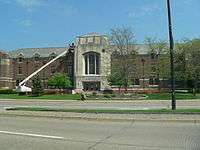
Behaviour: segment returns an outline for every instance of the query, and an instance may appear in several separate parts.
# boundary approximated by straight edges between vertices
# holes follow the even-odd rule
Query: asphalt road
[[[98,121],[76,120],[65,120],[41,118],[9,117],[0,117],[0,149],[3,150],[200,150],[200,124],[185,123],[181,123],[137,122],[114,122]]]
[[[164,100],[156,101],[141,100],[127,101],[83,101],[85,102],[79,101],[54,101],[50,101],[42,100],[44,101],[38,100],[0,100],[0,109],[3,109],[7,107],[11,107],[28,106],[37,106],[44,107],[63,108],[74,108],[81,109],[79,108],[98,109],[153,109],[166,108],[170,108],[171,104],[171,101]],[[180,108],[200,108],[200,100],[194,100],[190,101],[182,100],[178,100],[177,103],[177,107]]]

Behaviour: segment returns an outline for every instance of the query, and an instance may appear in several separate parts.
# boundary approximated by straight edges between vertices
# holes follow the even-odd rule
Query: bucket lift
[[[49,65],[64,55],[69,51],[73,51],[75,46],[74,46],[73,42],[72,45],[70,45],[68,49],[60,54],[56,57],[54,58],[43,66],[34,72],[22,81],[20,82],[18,86],[16,86],[16,91],[19,92],[24,92],[24,93],[28,92],[32,92],[32,89],[31,88],[26,86],[26,82],[41,71]]]

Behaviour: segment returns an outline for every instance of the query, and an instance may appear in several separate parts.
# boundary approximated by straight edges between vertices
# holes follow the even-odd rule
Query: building
[[[12,69],[12,61],[7,53],[1,50],[0,51],[0,89],[1,87],[5,88],[8,88],[13,87]]]
[[[109,47],[109,43],[107,37],[105,36],[101,36],[97,34],[89,34],[91,35],[79,36],[76,41],[75,58],[74,64],[75,68],[75,79],[76,89],[79,90],[83,89],[86,90],[102,90],[109,86],[107,81],[107,77],[110,73],[111,67],[111,55]]]
[[[113,54],[113,46],[109,44],[108,37],[103,35],[93,33],[88,35],[78,36],[76,39],[75,45],[71,45],[70,49],[65,56],[61,57],[57,60],[48,66],[38,74],[43,82],[45,88],[48,88],[47,82],[49,77],[56,72],[63,73],[67,74],[73,82],[74,88],[78,91],[83,90],[90,91],[103,90],[109,86],[107,79],[108,76],[111,72],[111,67],[114,62],[118,60],[116,58]],[[67,50],[67,47],[50,47],[48,48],[26,48],[14,50],[7,53],[0,51],[0,88],[15,88],[16,85],[32,73],[41,67],[49,61],[54,58],[58,55]],[[137,75],[132,80],[132,85],[136,88],[153,87],[157,86],[156,79],[156,75],[153,75],[152,71],[155,64],[155,59],[151,57],[148,53],[148,48],[144,45],[137,45],[139,55],[137,59]],[[31,87],[31,78],[26,85]]]

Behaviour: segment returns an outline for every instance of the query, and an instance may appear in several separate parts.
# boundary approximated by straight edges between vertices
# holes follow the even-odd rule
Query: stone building
[[[70,50],[65,47],[34,48],[26,48],[14,50],[7,53],[0,51],[0,88],[13,88],[32,73],[57,56],[63,52],[68,50],[67,54],[61,57],[57,60],[48,66],[44,69],[38,74],[43,82],[45,88],[48,88],[47,81],[50,76],[57,72],[67,74],[72,81],[74,87],[77,91],[84,90],[88,91],[99,90],[103,90],[109,86],[107,79],[108,76],[111,72],[111,65],[117,62],[117,58],[113,55],[113,51],[114,47],[109,43],[107,36],[93,33],[86,35],[76,37],[75,45],[70,46]],[[136,63],[137,69],[136,68],[137,76],[132,77],[132,84],[131,82],[133,88],[147,88],[156,87],[158,83],[157,82],[156,75],[154,69],[156,59],[155,59],[149,55],[147,46],[143,45],[136,45],[138,51],[138,55]],[[31,78],[26,84],[27,86],[31,87]]]
[[[76,43],[75,56],[75,71],[76,89],[79,90],[83,89],[86,90],[102,90],[109,86],[107,81],[107,77],[110,73],[111,68],[111,50],[109,49],[109,45],[108,38],[105,36],[101,36],[97,34],[91,34],[89,35],[81,36],[77,37]]]

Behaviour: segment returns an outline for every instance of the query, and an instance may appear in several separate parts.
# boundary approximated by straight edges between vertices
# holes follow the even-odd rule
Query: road
[[[28,106],[37,106],[44,107],[63,108],[74,108],[81,109],[79,108],[96,109],[153,109],[166,108],[170,108],[171,104],[171,101],[164,100],[158,101],[139,100],[129,101],[83,101],[85,102],[79,101],[60,101],[54,100],[56,101],[36,100],[0,100],[0,109],[4,109],[5,107],[9,107]],[[200,108],[200,100],[192,100],[188,101],[184,100],[178,100],[177,103],[177,107],[180,108]]]
[[[57,119],[16,117],[0,117],[0,149],[5,150],[170,150],[200,150],[200,124],[186,123],[181,123],[143,122],[116,122],[77,120],[65,120]]]

